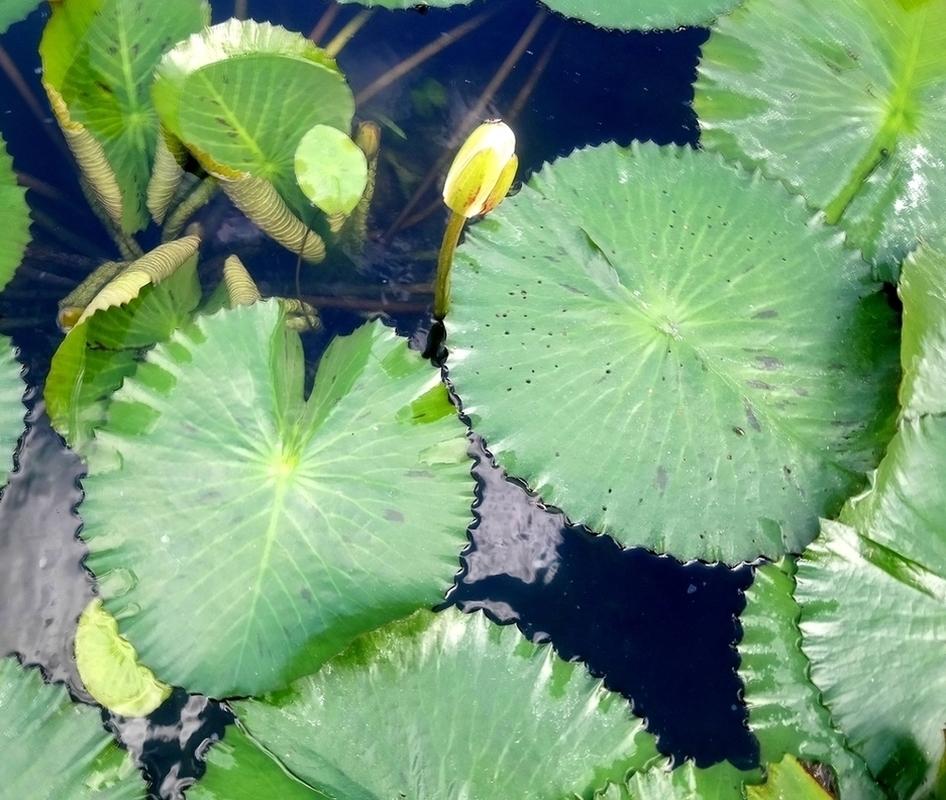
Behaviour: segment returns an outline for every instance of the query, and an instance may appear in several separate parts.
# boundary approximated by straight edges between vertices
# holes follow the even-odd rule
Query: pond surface
[[[409,198],[398,184],[398,169],[421,176],[430,170],[530,23],[535,33],[508,74],[482,106],[481,117],[505,117],[517,132],[522,177],[573,149],[606,141],[650,140],[696,146],[698,131],[690,104],[696,62],[706,31],[613,34],[542,12],[531,0],[490,1],[493,17],[357,109],[358,118],[380,120],[394,156],[380,174],[378,196],[370,221],[372,238],[358,264],[337,265],[302,281],[303,295],[320,308],[326,328],[305,341],[311,369],[331,336],[352,331],[369,315],[379,314],[419,344],[426,336],[434,254],[446,220],[435,185],[416,203],[415,218],[397,222]],[[444,601],[467,610],[484,609],[496,622],[517,623],[526,636],[551,642],[564,658],[581,660],[611,688],[627,697],[669,756],[708,765],[727,758],[743,768],[756,764],[757,746],[747,730],[736,677],[738,622],[752,570],[694,563],[686,565],[639,549],[623,550],[612,540],[576,526],[497,470],[475,436],[470,450],[479,499],[467,550],[457,556],[458,583]],[[101,258],[114,257],[106,236],[84,203],[71,162],[64,156],[39,83],[37,46],[46,11],[15,26],[1,41],[43,109],[44,121],[36,118],[7,75],[0,75],[0,124],[17,170],[30,176],[35,239],[17,276],[0,298],[0,330],[14,337],[29,382],[27,428],[17,454],[17,466],[0,500],[0,655],[15,652],[85,699],[71,655],[74,622],[92,595],[93,583],[80,564],[86,550],[76,537],[80,524],[82,462],[66,449],[44,415],[40,389],[60,334],[55,326],[56,304]],[[142,762],[155,796],[175,798],[201,770],[199,751],[208,739],[224,735],[229,712],[218,704],[178,691],[149,720],[107,720]],[[342,52],[338,60],[357,94],[413,52],[484,11],[483,3],[466,8],[377,13]],[[207,208],[203,221],[217,230],[207,249],[239,246],[264,291],[292,293],[294,260],[271,245],[225,201]],[[328,2],[250,1],[250,16],[308,33],[332,7]],[[342,6],[329,29],[334,33],[357,9]],[[229,3],[213,2],[215,22],[233,13]],[[394,132],[399,130],[422,145],[407,147]],[[464,688],[457,686],[458,713],[462,713]]]

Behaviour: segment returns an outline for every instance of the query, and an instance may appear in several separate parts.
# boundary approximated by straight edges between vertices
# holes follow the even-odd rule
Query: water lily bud
[[[499,120],[484,123],[475,129],[460,148],[448,172],[443,192],[444,202],[454,212],[466,218],[485,214],[497,206],[505,197],[510,187],[518,165],[518,160],[515,154],[515,135],[509,126]]]

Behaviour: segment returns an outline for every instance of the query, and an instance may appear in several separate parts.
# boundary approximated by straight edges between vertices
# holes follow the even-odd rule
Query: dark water
[[[573,525],[502,475],[477,444],[474,449],[479,500],[469,548],[458,560],[459,580],[444,602],[486,611],[497,621],[516,622],[527,636],[550,641],[564,658],[582,659],[592,672],[629,699],[668,755],[707,765],[726,758],[745,768],[755,764],[759,749],[746,728],[736,675],[737,621],[752,570],[674,561],[639,549],[623,550],[612,540]],[[485,116],[507,116],[547,46],[558,38],[552,58],[514,120],[521,163],[526,174],[578,147],[610,140],[626,143],[634,139],[696,145],[698,132],[690,104],[696,63],[705,30],[615,35],[548,14],[520,60],[485,109]],[[18,453],[18,467],[0,499],[0,654],[16,652],[83,697],[70,656],[74,621],[91,595],[93,585],[79,564],[85,551],[78,539],[81,465],[49,427],[34,387],[29,402],[28,431]],[[59,224],[34,226],[37,235],[25,267],[0,298],[0,330],[14,337],[32,387],[41,385],[59,336],[53,324],[57,302],[99,258],[114,257],[98,223],[86,208],[71,165],[47,135],[53,124],[37,122],[5,76],[0,75],[0,125],[17,168],[55,187],[60,199],[30,193],[31,204]],[[539,9],[531,0],[490,1],[499,10],[490,21],[358,109],[359,118],[388,120],[430,143],[429,151],[405,153],[425,172]],[[302,291],[322,297],[325,332],[308,338],[305,349],[314,361],[332,335],[353,330],[373,308],[420,342],[428,323],[423,309],[430,298],[411,287],[430,279],[434,263],[416,254],[435,249],[445,220],[439,208],[426,219],[368,247],[354,284],[349,264]],[[205,740],[223,736],[229,713],[217,704],[179,691],[148,720],[108,721],[143,765],[155,796],[174,797],[202,770],[198,753]],[[356,93],[407,55],[484,9],[482,2],[467,8],[377,13],[338,58]],[[261,242],[221,200],[206,212],[223,229],[245,233],[261,285],[277,291],[289,282],[294,260]],[[37,13],[1,39],[39,99],[37,44],[45,14]],[[250,0],[250,15],[308,33],[329,3]],[[377,234],[388,229],[406,199],[381,174],[372,227]],[[431,111],[415,98],[429,76],[440,81],[446,102]],[[215,22],[230,16],[230,4],[214,2]],[[357,10],[348,6],[339,13],[333,32]],[[208,243],[210,261],[231,242]],[[435,187],[418,207],[437,199]]]

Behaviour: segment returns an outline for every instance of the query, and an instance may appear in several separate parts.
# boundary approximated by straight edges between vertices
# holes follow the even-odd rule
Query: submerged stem
[[[435,284],[435,292],[433,316],[437,321],[442,321],[448,312],[450,303],[450,276],[454,254],[466,219],[463,215],[451,211],[447,227],[442,242],[438,260]]]
[[[374,13],[374,8],[369,8],[361,11],[340,30],[324,48],[325,53],[334,58],[371,17]]]

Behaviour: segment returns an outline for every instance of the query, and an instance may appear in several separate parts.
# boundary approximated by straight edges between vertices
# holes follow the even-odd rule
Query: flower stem
[[[450,298],[450,274],[454,255],[466,218],[460,214],[451,211],[447,227],[441,245],[438,261],[435,288],[435,293],[433,315],[436,320],[442,321],[449,310]]]

